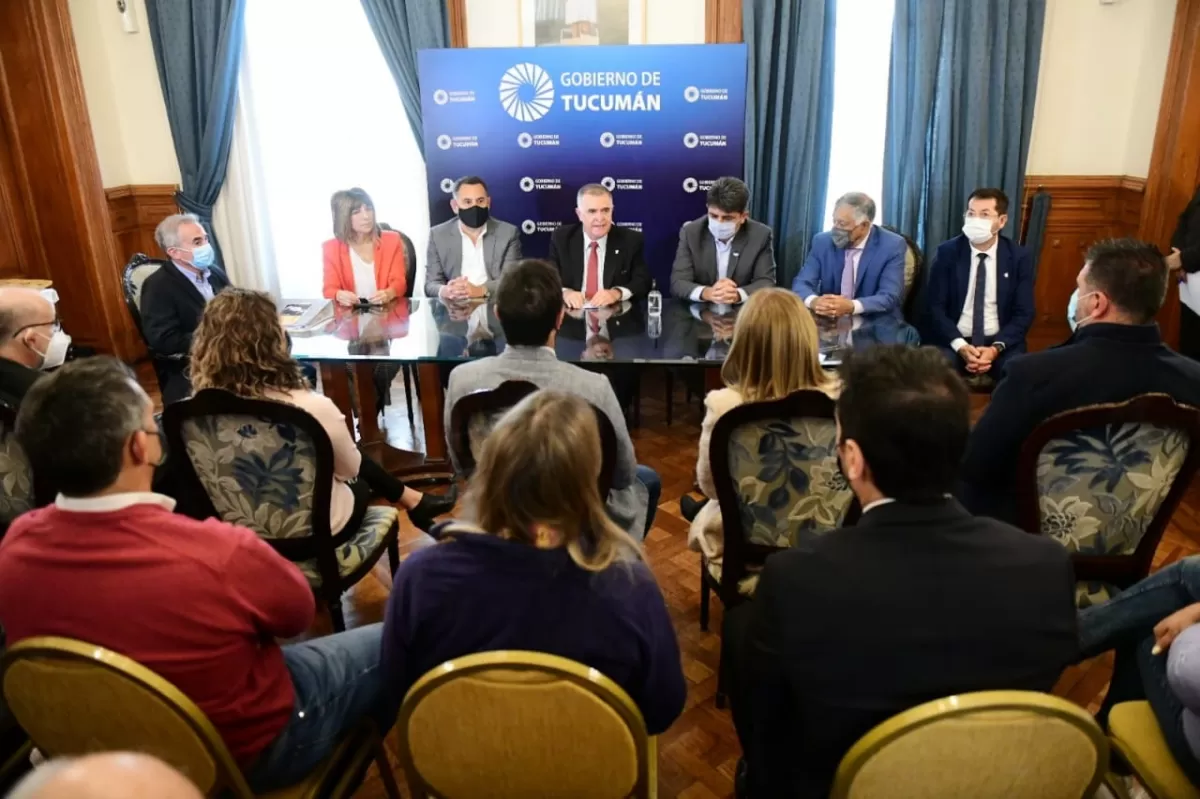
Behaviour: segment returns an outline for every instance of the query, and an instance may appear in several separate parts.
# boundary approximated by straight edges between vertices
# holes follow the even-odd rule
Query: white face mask
[[[966,217],[962,228],[962,232],[972,244],[982,244],[991,238],[994,234],[992,228],[992,222],[987,219],[975,217]]]
[[[58,330],[49,337],[49,343],[44,353],[32,347],[43,359],[39,369],[44,371],[56,368],[63,364],[72,341],[71,337],[62,330]]]
[[[1079,294],[1078,291],[1072,297],[1070,305],[1073,309],[1070,315],[1071,328],[1073,332],[1079,328],[1084,326],[1094,320],[1091,316],[1079,319],[1079,304],[1084,299],[1099,293],[1095,291]]]

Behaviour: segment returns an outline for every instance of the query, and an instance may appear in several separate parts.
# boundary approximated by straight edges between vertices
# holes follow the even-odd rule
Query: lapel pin
[[[739,253],[738,252],[734,252],[732,253],[733,257],[738,257],[739,255]]]
[[[615,249],[613,253],[619,255],[620,251],[619,249]]]
[[[1006,279],[1009,278],[1009,274],[1008,273],[1004,273],[1003,277]]]

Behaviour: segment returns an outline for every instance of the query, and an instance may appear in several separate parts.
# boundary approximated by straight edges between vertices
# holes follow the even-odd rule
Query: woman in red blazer
[[[361,296],[376,304],[385,304],[406,294],[406,261],[402,237],[397,232],[381,230],[376,223],[374,205],[366,192],[358,187],[333,193],[331,200],[334,237],[323,244],[324,275],[323,296],[345,306],[357,304]]]

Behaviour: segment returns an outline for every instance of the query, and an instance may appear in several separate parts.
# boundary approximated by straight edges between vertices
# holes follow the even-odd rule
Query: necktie
[[[595,295],[599,289],[598,242],[592,241],[589,246],[589,253],[587,265],[587,273],[585,287],[585,296],[588,300]]]
[[[986,340],[984,314],[987,276],[986,267],[987,253],[979,253],[977,257],[977,265],[975,279],[975,289],[973,299],[973,311],[971,345],[978,347],[986,346]]]
[[[845,253],[844,264],[841,280],[841,288],[840,293],[844,298],[854,300],[855,282],[854,267],[857,260],[857,255],[862,251],[855,249],[847,249]]]

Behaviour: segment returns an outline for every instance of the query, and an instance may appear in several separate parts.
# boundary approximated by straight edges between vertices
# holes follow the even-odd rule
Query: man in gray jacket
[[[519,231],[514,225],[490,217],[490,198],[485,181],[478,176],[466,176],[455,182],[450,203],[457,217],[431,228],[428,246],[425,291],[426,296],[451,301],[465,301],[488,296],[495,292],[503,267],[522,258]]]
[[[621,407],[606,377],[558,360],[554,349],[555,339],[564,315],[561,278],[554,266],[543,260],[525,260],[509,266],[504,273],[496,294],[495,311],[506,338],[506,347],[499,355],[462,363],[451,372],[445,400],[444,418],[450,420],[457,399],[475,391],[494,388],[504,381],[517,380],[532,382],[539,387],[569,392],[584,398],[608,417],[616,433],[617,449],[612,488],[606,502],[610,517],[636,538],[642,539],[651,526],[661,489],[660,478],[651,468],[637,464]]]

